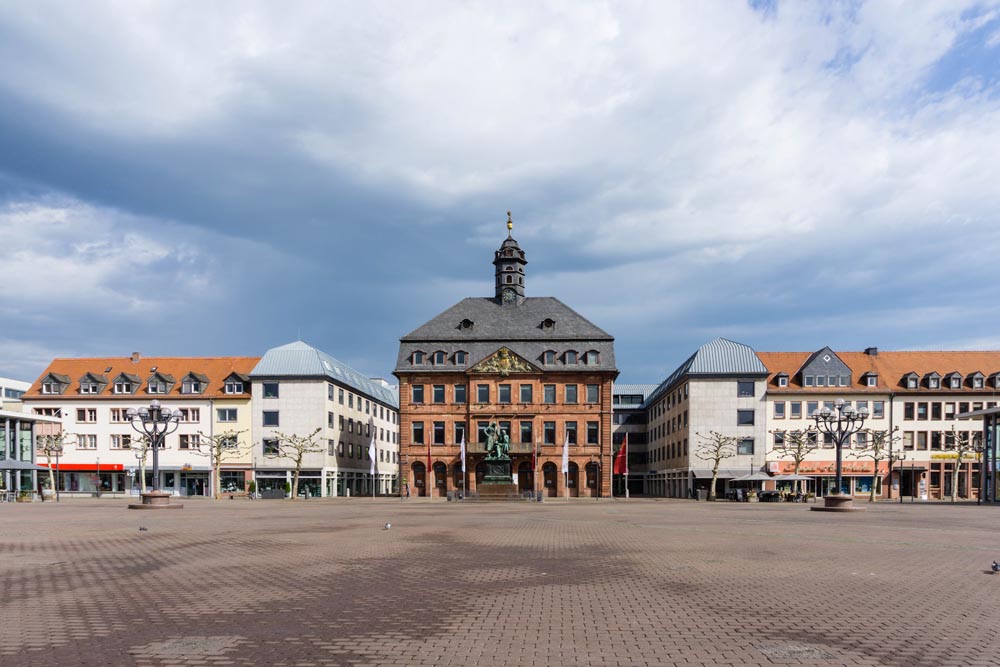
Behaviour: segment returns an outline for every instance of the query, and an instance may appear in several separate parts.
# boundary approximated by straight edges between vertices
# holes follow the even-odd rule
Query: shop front
[[[840,493],[858,496],[870,496],[873,488],[877,498],[885,495],[886,489],[884,484],[888,471],[888,462],[879,462],[877,472],[873,461],[855,460],[842,461],[842,483],[839,492],[836,486],[836,463],[832,461],[802,461],[797,474],[811,478],[806,484],[806,492],[813,492],[819,497]],[[790,475],[795,473],[795,463],[790,461],[768,462],[768,472],[774,475]]]

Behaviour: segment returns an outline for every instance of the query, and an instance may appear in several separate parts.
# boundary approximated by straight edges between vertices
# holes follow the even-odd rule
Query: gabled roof
[[[24,395],[24,400],[66,400],[66,395],[50,394],[41,394],[41,385],[50,374],[65,384],[69,384],[71,377],[81,377],[86,373],[96,373],[112,378],[124,377],[138,385],[155,372],[150,369],[155,368],[157,374],[172,383],[174,377],[182,377],[193,371],[213,379],[199,397],[235,398],[224,393],[224,378],[233,372],[248,373],[258,361],[260,357],[143,357],[134,362],[130,357],[113,357],[108,358],[55,358]],[[109,394],[73,396],[74,400],[133,400],[150,396],[141,390],[134,394]],[[180,393],[181,386],[175,384],[167,394],[151,396],[161,399],[165,396],[192,397]]]
[[[750,346],[724,338],[717,338],[699,347],[697,351],[668,376],[646,400],[644,406],[650,405],[684,376],[731,377],[753,377],[766,376],[769,370]]]
[[[85,379],[89,377],[92,381],[101,384],[108,384],[108,379],[105,375],[93,372],[87,371],[81,378],[81,382],[85,381]]]
[[[209,378],[205,375],[194,371],[190,371],[185,377],[185,379],[188,377],[192,378],[198,381],[206,384],[209,382]]]
[[[398,408],[398,388],[388,388],[374,381],[342,362],[302,341],[295,342],[273,348],[267,351],[250,373],[251,379],[270,378],[328,378],[335,382],[353,389],[393,408]]]
[[[43,381],[50,378],[55,381],[62,384],[67,384],[67,385],[71,383],[71,377],[66,374],[62,374],[50,371],[42,375],[39,381]]]
[[[779,393],[793,393],[805,391],[820,393],[842,393],[846,390],[872,392],[880,391],[885,392],[889,391],[885,378],[880,374],[873,357],[860,352],[837,352],[835,356],[850,369],[852,383],[850,387],[812,387],[804,388],[799,370],[807,365],[809,360],[817,356],[818,352],[757,352],[758,356],[771,373],[768,379],[768,392]],[[782,374],[787,375],[789,379],[787,387],[779,387],[775,379]],[[875,387],[868,387],[866,378],[869,374],[879,378]]]

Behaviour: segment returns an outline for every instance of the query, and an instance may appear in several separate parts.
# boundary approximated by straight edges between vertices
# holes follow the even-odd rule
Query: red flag
[[[616,455],[613,466],[613,474],[628,474],[627,449],[627,433],[626,433],[621,447]]]

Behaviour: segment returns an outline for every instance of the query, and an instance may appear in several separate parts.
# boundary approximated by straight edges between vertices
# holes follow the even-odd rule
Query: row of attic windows
[[[977,371],[964,377],[959,372],[953,372],[943,376],[935,372],[925,374],[922,378],[914,371],[903,376],[900,384],[909,389],[918,389],[922,388],[935,389],[960,389],[967,387],[974,389],[984,389],[986,377],[983,373]],[[803,375],[803,387],[845,387],[852,386],[850,375]],[[862,375],[863,385],[870,387],[878,387],[878,373],[868,372]],[[776,377],[778,387],[788,387],[789,375],[780,372]],[[989,377],[991,388],[1000,389],[1000,372],[995,372]]]
[[[167,394],[176,383],[171,376],[155,373],[144,381],[136,376],[119,375],[111,384],[113,394],[122,395],[133,395],[145,384],[146,393],[156,395]],[[205,375],[190,373],[181,381],[181,394],[190,394],[195,395],[204,393],[209,383],[208,379]],[[88,373],[79,382],[79,393],[83,395],[100,395],[109,383]],[[41,384],[41,395],[63,395],[70,384],[68,376],[64,382],[61,377],[50,375]],[[238,376],[230,375],[224,383],[224,394],[237,395],[245,393],[245,381]]]
[[[547,350],[541,356],[540,360],[545,365],[556,365],[558,361],[565,365],[574,365],[581,363],[588,365],[599,365],[599,353],[594,350],[587,351],[582,354],[572,350],[564,352],[560,354],[553,350]],[[411,353],[411,365],[417,366],[429,364],[435,366],[443,366],[449,364],[449,356],[443,351],[436,351],[427,356],[422,350]],[[454,365],[466,365],[468,361],[468,354],[464,351],[458,351],[451,354],[450,363]]]

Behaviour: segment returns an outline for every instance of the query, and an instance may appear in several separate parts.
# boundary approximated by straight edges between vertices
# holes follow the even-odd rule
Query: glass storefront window
[[[220,490],[224,493],[244,492],[245,488],[245,474],[241,471],[220,471]]]

